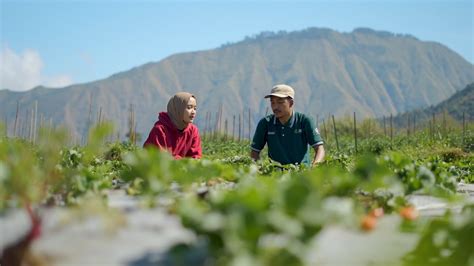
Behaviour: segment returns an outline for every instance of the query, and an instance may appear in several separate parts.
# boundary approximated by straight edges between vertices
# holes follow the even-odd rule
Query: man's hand
[[[252,150],[251,151],[250,156],[254,161],[258,161],[260,158],[260,153],[256,151]]]
[[[324,160],[325,152],[323,145],[319,145],[314,147],[315,152],[315,156],[311,165],[314,167],[318,164]]]

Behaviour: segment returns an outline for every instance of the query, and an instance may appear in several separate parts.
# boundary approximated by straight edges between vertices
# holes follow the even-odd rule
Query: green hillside
[[[394,124],[401,127],[406,127],[409,120],[413,121],[414,118],[418,123],[422,123],[433,118],[434,114],[436,122],[436,117],[445,116],[457,120],[458,122],[462,122],[464,116],[465,121],[474,121],[474,83],[472,83],[456,93],[448,99],[434,106],[431,106],[427,108],[419,109],[401,114],[393,118]]]

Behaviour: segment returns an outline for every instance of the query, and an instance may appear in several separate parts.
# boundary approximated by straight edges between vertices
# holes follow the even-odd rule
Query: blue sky
[[[445,45],[473,63],[474,59],[474,0],[466,1],[447,0],[443,1],[426,0],[370,1],[349,0],[340,1],[174,1],[62,0],[29,0],[1,0],[1,24],[0,87],[15,90],[26,90],[41,84],[53,87],[60,87],[71,84],[88,82],[105,78],[113,74],[150,62],[157,62],[170,55],[181,52],[211,49],[229,42],[236,42],[263,31],[300,30],[310,27],[326,27],[342,32],[349,32],[358,27],[365,27],[397,33],[410,34],[424,41],[435,41]]]

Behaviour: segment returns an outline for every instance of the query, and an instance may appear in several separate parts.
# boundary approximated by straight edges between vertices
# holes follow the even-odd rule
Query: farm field
[[[0,218],[2,233],[0,247],[5,250],[31,231],[32,226],[37,224],[41,231],[35,231],[22,259],[30,265],[84,265],[89,264],[112,265],[474,265],[474,173],[474,134],[471,128],[444,130],[420,130],[407,135],[403,129],[391,137],[373,126],[367,135],[360,134],[356,145],[350,131],[340,124],[340,135],[325,135],[327,154],[325,162],[312,169],[303,166],[283,166],[264,157],[257,163],[250,161],[248,140],[236,141],[224,136],[203,136],[203,160],[174,160],[167,154],[153,149],[146,150],[128,142],[110,142],[106,140],[112,131],[109,125],[102,125],[92,129],[86,146],[71,146],[65,131],[42,128],[34,144],[25,140],[2,136],[0,142]]]

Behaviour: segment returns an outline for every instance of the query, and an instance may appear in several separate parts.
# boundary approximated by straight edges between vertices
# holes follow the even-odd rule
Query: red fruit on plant
[[[379,218],[383,216],[384,214],[384,209],[382,208],[378,208],[374,209],[368,214],[376,218]]]
[[[365,215],[367,216],[364,216],[361,222],[361,228],[365,231],[369,231],[373,230],[376,226],[377,222],[377,220],[374,216],[370,215]]]
[[[404,218],[406,220],[415,220],[419,215],[418,211],[412,206],[407,206],[400,209],[399,213],[403,219]]]

